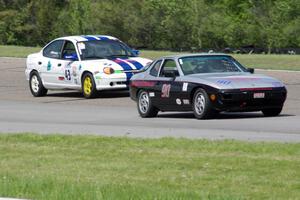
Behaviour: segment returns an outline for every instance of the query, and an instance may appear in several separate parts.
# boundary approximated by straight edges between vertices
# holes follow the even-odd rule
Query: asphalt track
[[[138,116],[135,102],[131,101],[126,91],[103,92],[99,98],[88,100],[83,98],[79,92],[69,91],[50,91],[46,97],[34,98],[31,94],[24,74],[25,66],[25,59],[17,58],[0,58],[0,133],[33,132],[43,134],[55,133],[64,134],[94,134],[112,136],[121,136],[149,138],[170,137],[202,138],[211,139],[232,139],[252,141],[300,142],[300,72],[258,71],[256,72],[271,75],[280,79],[287,85],[288,91],[288,97],[283,111],[281,115],[277,117],[264,117],[260,112],[244,113],[223,113],[217,119],[209,120],[196,120],[191,113],[159,113],[158,118],[143,119]]]

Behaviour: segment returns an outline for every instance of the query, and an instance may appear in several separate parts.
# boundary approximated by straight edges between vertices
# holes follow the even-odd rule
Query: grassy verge
[[[238,60],[244,65],[248,67],[264,69],[290,70],[300,71],[300,55],[247,55],[235,54],[234,57]],[[0,57],[26,57],[28,54],[40,51],[42,49],[39,47],[30,47],[12,46],[8,46],[0,45]],[[164,51],[159,51],[141,50],[141,56],[149,58],[154,59],[158,58],[162,56],[178,54],[178,52]]]
[[[177,139],[166,138],[162,139],[141,139],[115,138],[91,136],[68,136],[52,135],[45,136],[29,134],[11,135],[1,134],[0,139],[0,196],[40,199],[190,199],[298,199],[300,195],[300,144],[256,143],[251,143],[231,141],[216,141]]]
[[[12,46],[0,45],[0,57],[27,57],[29,54],[37,52],[41,50],[41,48],[37,47],[30,47],[16,46]]]

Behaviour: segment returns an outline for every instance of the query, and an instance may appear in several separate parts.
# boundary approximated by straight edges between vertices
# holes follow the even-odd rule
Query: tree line
[[[249,45],[265,49],[270,52],[277,48],[300,48],[300,0],[295,0],[0,0],[0,44],[33,46],[42,45],[57,37],[69,35],[94,34],[105,34],[112,35],[135,47],[153,49],[187,50],[216,49],[223,49],[227,47],[236,48]]]

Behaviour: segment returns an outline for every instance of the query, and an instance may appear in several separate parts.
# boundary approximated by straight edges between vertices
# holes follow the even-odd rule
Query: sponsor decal
[[[169,98],[170,97],[170,93],[171,85],[169,84],[163,84],[162,88],[162,92],[161,97],[164,98]]]
[[[79,65],[79,71],[81,71],[82,67],[82,65]]]
[[[183,104],[187,104],[185,105],[190,104],[190,101],[187,99],[183,99]]]
[[[63,77],[58,77],[58,80],[62,81],[66,78]]]
[[[47,71],[50,71],[52,67],[52,65],[49,59],[47,66]]]
[[[98,80],[100,80],[102,78],[99,76],[94,77]]]
[[[77,44],[80,56],[81,54],[82,56],[82,50],[84,50],[86,48],[84,43],[82,42],[81,42]]]
[[[155,97],[155,93],[154,92],[150,92],[149,95],[151,97]]]
[[[232,81],[226,80],[218,80],[217,83],[225,85],[229,85],[231,82]]]
[[[181,100],[177,98],[176,101],[177,104],[180,105],[182,104]]]
[[[77,69],[75,65],[70,67],[72,68],[72,74],[75,78],[77,75]]]
[[[188,83],[183,83],[182,91],[187,91],[188,85]]]

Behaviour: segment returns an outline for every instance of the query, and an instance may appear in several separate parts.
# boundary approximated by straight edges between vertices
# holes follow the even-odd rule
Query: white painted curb
[[[0,197],[0,200],[29,200],[27,199],[22,199],[10,198],[6,198]]]

